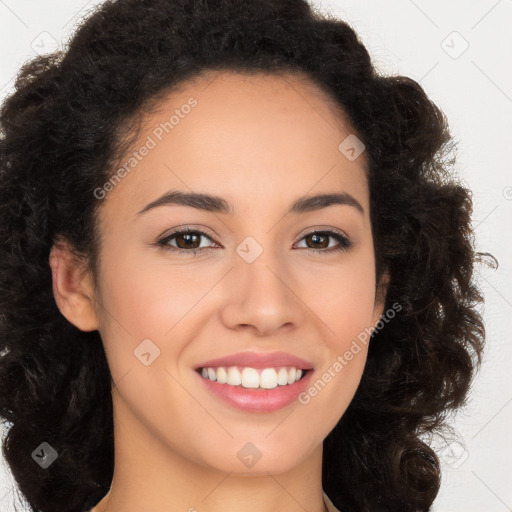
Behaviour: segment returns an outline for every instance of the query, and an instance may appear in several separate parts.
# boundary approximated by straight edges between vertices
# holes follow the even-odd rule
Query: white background
[[[447,115],[455,139],[459,142],[457,171],[474,193],[474,224],[478,250],[492,253],[499,261],[499,268],[495,271],[483,266],[478,271],[478,280],[486,296],[484,315],[487,332],[487,347],[483,366],[476,379],[467,408],[452,419],[451,423],[459,437],[457,441],[438,442],[443,468],[443,484],[432,510],[436,512],[503,512],[512,510],[511,473],[512,443],[510,439],[512,414],[512,389],[510,375],[512,344],[510,340],[512,309],[511,265],[512,243],[512,116],[512,72],[510,55],[512,48],[512,0],[482,0],[470,2],[466,0],[401,0],[384,2],[380,0],[334,0],[313,3],[325,11],[329,11],[349,22],[360,36],[380,70],[386,73],[407,75],[416,80]],[[12,91],[14,78],[21,64],[39,52],[53,51],[56,45],[64,45],[79,19],[102,0],[0,0],[0,102]],[[0,472],[0,512],[12,511],[12,477],[5,467]]]

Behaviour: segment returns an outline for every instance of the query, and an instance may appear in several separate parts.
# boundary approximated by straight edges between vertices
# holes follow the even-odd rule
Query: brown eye
[[[313,233],[306,236],[306,240],[310,239],[314,246],[314,247],[311,248],[328,248],[329,246],[329,236],[321,233]]]
[[[346,250],[351,247],[352,243],[347,237],[339,233],[331,231],[316,231],[308,234],[303,237],[302,240],[306,240],[306,248],[320,252],[329,252],[341,250]],[[330,239],[334,239],[338,242],[338,246],[329,246],[330,242]]]
[[[188,233],[178,234],[173,237],[176,241],[177,246],[182,249],[185,248],[192,248],[194,249],[199,248],[201,235]]]
[[[197,229],[184,229],[169,234],[157,242],[158,245],[165,249],[178,252],[195,254],[195,253],[204,249],[208,249],[213,248],[210,246],[201,246],[202,237],[211,240],[211,237],[206,233]]]

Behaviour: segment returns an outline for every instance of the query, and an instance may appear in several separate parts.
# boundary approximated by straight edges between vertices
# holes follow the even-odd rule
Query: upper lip
[[[257,368],[286,367],[293,367],[304,370],[313,368],[311,363],[301,358],[285,352],[258,353],[254,352],[241,352],[223,357],[206,361],[196,366],[195,369],[212,367],[222,367],[237,366]]]

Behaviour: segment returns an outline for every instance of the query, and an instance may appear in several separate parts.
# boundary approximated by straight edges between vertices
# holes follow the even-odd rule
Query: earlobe
[[[53,294],[57,305],[63,316],[71,323],[83,331],[92,331],[98,329],[99,324],[97,315],[94,306],[95,302],[94,289],[89,273],[85,271],[84,263],[79,261],[73,254],[68,243],[60,241],[54,244],[50,252],[49,261],[52,273],[52,282]]]

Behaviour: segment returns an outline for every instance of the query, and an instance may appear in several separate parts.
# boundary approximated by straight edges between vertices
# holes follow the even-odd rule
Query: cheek
[[[119,246],[115,249],[106,247],[102,256],[100,306],[101,325],[100,330],[114,383],[129,371],[138,371],[146,367],[141,361],[142,353],[150,352],[151,368],[160,367],[164,359],[175,360],[181,350],[180,337],[173,336],[174,326],[182,327],[181,319],[188,318],[187,314],[201,296],[202,292],[176,268],[169,268],[162,264],[154,264],[137,254],[131,254],[129,249]],[[171,338],[174,343],[168,343]]]
[[[151,337],[162,338],[182,318],[192,309],[211,284],[194,264],[189,268],[183,265],[179,266],[167,264],[163,258],[156,258],[151,254],[125,252],[122,258],[111,257],[104,260],[103,265],[102,291],[101,295],[108,313],[132,333],[134,338]],[[106,324],[110,323],[113,318],[106,318]]]
[[[320,319],[317,324],[324,334],[323,339],[324,343],[322,364],[310,385],[299,398],[308,420],[305,426],[308,436],[314,436],[321,432],[325,437],[343,415],[353,398],[361,379],[365,366],[369,341],[374,318],[375,284],[373,253],[364,254],[360,253],[348,264],[338,266],[330,271],[320,272],[315,275],[315,283],[326,283],[322,288],[311,287],[310,306]]]
[[[103,316],[101,333],[117,397],[116,406],[123,419],[135,415],[148,429],[156,429],[154,433],[157,437],[165,437],[165,430],[174,424],[176,432],[190,433],[190,427],[201,413],[200,409],[175,379],[182,380],[176,368],[182,351],[193,335],[189,328],[200,328],[201,324],[193,320],[194,306],[211,285],[197,278],[197,283],[191,282],[189,276],[196,275],[195,271],[184,272],[164,264],[156,264],[145,259],[139,254],[131,257],[128,250],[122,251],[120,246],[110,253],[106,250],[102,263],[101,299]],[[179,442],[186,443],[185,437]]]
[[[325,339],[332,348],[341,349],[361,332],[373,325],[375,301],[375,278],[373,252],[368,251],[360,251],[343,260],[339,264],[322,267],[318,266],[314,274],[314,281],[309,277],[305,281],[303,296],[305,301],[309,307],[321,320],[327,330]]]

